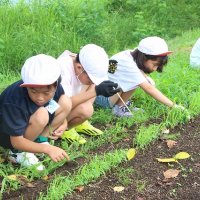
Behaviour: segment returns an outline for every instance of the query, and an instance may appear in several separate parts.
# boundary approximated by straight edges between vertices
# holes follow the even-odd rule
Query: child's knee
[[[49,115],[47,110],[45,109],[47,108],[42,107],[38,109],[31,117],[30,122],[33,124],[37,125],[37,127],[44,127],[48,124],[49,120]]]
[[[70,98],[65,95],[62,95],[60,98],[58,103],[59,103],[61,110],[61,111],[67,113],[68,115],[71,110],[72,108],[72,103]]]
[[[82,104],[79,106],[80,114],[81,114],[83,118],[87,119],[91,117],[93,115],[94,109],[92,104]]]

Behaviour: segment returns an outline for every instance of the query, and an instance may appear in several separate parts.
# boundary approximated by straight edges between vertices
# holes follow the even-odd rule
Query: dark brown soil
[[[200,200],[200,115],[196,119],[191,121],[185,125],[176,127],[172,130],[170,130],[170,134],[175,134],[180,133],[180,136],[176,139],[177,143],[172,149],[169,149],[166,144],[166,140],[161,139],[152,144],[146,149],[137,153],[135,158],[127,162],[123,163],[116,169],[114,169],[109,173],[105,175],[95,182],[85,186],[82,192],[75,191],[72,195],[64,198],[68,200],[148,200],[172,200],[176,199],[181,200]],[[34,183],[37,187],[31,188],[23,187],[19,190],[8,194],[4,194],[3,199],[26,199],[36,199],[40,191],[45,191],[48,183],[44,181],[38,181]],[[180,160],[180,164],[176,163],[169,164],[163,163],[159,163],[155,158],[168,157],[172,157],[177,153],[183,151],[187,152],[192,156],[189,158],[184,160]],[[132,135],[130,135],[130,139],[127,139],[116,144],[108,145],[98,149],[98,153],[104,152],[105,150],[123,147],[132,148]],[[177,169],[181,170],[178,176],[169,180],[164,180],[163,172],[169,169]],[[78,159],[76,163],[74,162],[65,166],[65,170],[71,170],[82,164],[86,160],[82,159]],[[128,179],[128,183],[123,181],[119,176],[118,170],[122,171],[125,169],[130,169],[135,170],[131,173],[126,173],[128,174],[123,176]],[[113,188],[116,186],[124,186],[124,190],[120,192],[114,192]]]

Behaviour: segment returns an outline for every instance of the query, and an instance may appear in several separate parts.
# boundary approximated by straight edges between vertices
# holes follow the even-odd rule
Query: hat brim
[[[31,84],[21,84],[20,87],[27,87],[34,88],[45,87],[49,85],[45,85]]]
[[[156,56],[166,56],[174,52],[170,51],[169,51],[161,54],[157,54]]]
[[[109,80],[107,75],[106,75],[102,77],[98,77],[92,74],[88,74],[88,75],[91,80],[95,85],[99,85],[100,83],[104,81]]]

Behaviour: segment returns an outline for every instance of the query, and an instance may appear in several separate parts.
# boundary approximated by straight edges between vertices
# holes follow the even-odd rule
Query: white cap
[[[155,36],[151,36],[153,37],[148,37],[143,39],[139,42],[138,49],[141,52],[148,55],[163,56],[165,56],[171,53],[172,53],[172,51],[168,51],[168,46],[166,42],[162,38]]]
[[[57,81],[59,77],[61,74],[61,70],[58,63],[56,59],[48,55],[40,54],[35,56],[34,56],[27,59],[24,64],[21,70],[21,76],[24,83],[19,86],[24,87],[37,87],[50,85]]]
[[[97,85],[106,80],[108,80],[108,75],[107,77],[109,63],[109,59],[107,54],[103,48],[94,44],[87,44],[80,50],[79,55],[79,59],[81,64],[88,75],[89,77],[95,85]]]

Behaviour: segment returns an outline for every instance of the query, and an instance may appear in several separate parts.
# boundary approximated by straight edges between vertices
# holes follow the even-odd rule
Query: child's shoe
[[[11,162],[21,164],[21,166],[26,167],[34,166],[35,165],[37,170],[40,171],[44,170],[45,169],[44,165],[42,165],[39,161],[39,160],[33,153],[25,152],[18,152],[20,151],[14,152],[10,150],[9,152],[9,156],[8,158]]]
[[[143,112],[145,111],[141,108],[135,107],[133,107],[133,102],[129,100],[129,101],[126,102],[126,104],[130,109],[131,111],[136,112],[134,111],[139,111]]]
[[[85,138],[81,137],[76,131],[75,128],[73,128],[69,130],[64,132],[61,137],[62,139],[66,139],[70,142],[72,143],[74,141],[79,142],[77,143],[82,144],[86,143],[86,142]]]
[[[133,116],[132,113],[130,113],[128,109],[127,110],[126,106],[122,105],[122,106],[115,105],[112,110],[114,112],[112,113],[119,117],[132,117]]]
[[[100,130],[91,125],[88,121],[87,119],[86,121],[79,125],[75,127],[75,129],[78,133],[82,133],[92,136],[97,136],[102,134],[104,133]]]

